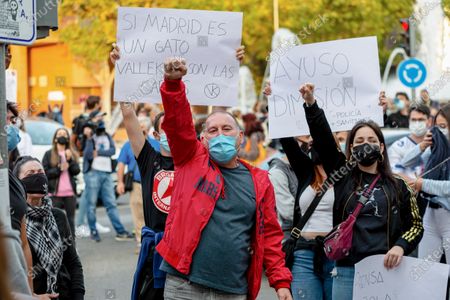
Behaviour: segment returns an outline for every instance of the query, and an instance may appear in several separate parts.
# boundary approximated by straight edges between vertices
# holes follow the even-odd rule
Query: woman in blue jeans
[[[324,112],[317,104],[313,94],[315,87],[311,84],[305,84],[299,89],[305,102],[304,108],[307,121],[314,143],[314,147],[317,151],[326,173],[333,179],[334,194],[333,225],[336,226],[348,218],[355,208],[361,195],[370,185],[374,184],[372,191],[356,219],[352,234],[352,246],[348,256],[336,261],[336,268],[333,272],[332,300],[351,300],[353,295],[354,268],[355,264],[367,257],[383,253],[384,257],[383,265],[387,269],[396,268],[401,263],[402,257],[412,252],[417,246],[423,234],[423,227],[421,218],[414,193],[403,179],[392,174],[390,166],[383,134],[377,124],[372,121],[360,121],[354,125],[347,138],[345,156],[337,146]],[[345,168],[348,160],[354,161],[355,168]],[[384,97],[380,96],[380,102],[384,102]]]
[[[327,258],[323,251],[323,245],[320,241],[332,230],[334,196],[333,187],[331,187],[326,192],[301,232],[301,236],[296,243],[294,255],[294,263],[292,268],[293,280],[291,285],[291,289],[294,300],[332,300],[332,280],[331,273],[334,267],[334,263]],[[313,146],[311,146],[311,141],[309,136],[302,136],[297,139],[291,138],[284,138],[280,139],[281,145],[298,180],[298,195],[295,201],[293,216],[293,226],[297,225],[301,215],[305,213],[326,179],[327,175]],[[270,86],[266,86],[265,95],[271,94]],[[277,208],[280,209],[278,206],[281,202],[277,201]],[[274,185],[276,192],[278,187]]]

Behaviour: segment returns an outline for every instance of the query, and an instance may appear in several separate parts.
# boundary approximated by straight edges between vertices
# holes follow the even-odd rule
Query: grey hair
[[[151,120],[149,117],[145,116],[139,116],[138,118],[139,124],[140,124],[144,125],[147,130],[150,130],[152,125]]]

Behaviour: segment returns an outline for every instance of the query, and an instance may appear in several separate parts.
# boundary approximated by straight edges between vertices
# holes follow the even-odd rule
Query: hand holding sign
[[[384,265],[387,269],[391,269],[399,266],[401,261],[404,254],[404,251],[402,247],[398,246],[393,246],[387,253],[384,258]]]
[[[385,94],[385,91],[381,91],[379,95],[379,105],[383,108],[383,112],[386,113],[387,109],[388,102],[387,98]]]
[[[115,64],[120,58],[120,50],[116,43],[113,43],[112,45],[113,49],[110,53],[110,59],[112,64],[115,65]]]
[[[306,83],[301,86],[299,90],[303,98],[307,104],[308,105],[313,105],[315,102],[314,95],[314,85],[310,83]]]
[[[240,46],[240,47],[236,49],[236,57],[239,62],[242,63],[243,60],[245,56],[245,46]]]
[[[264,91],[263,92],[266,97],[269,97],[272,93],[272,91],[271,87],[270,82],[266,82],[266,84],[264,88]]]

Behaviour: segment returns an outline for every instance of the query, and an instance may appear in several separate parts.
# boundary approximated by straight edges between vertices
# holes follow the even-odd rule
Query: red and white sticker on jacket
[[[170,209],[170,204],[173,188],[174,175],[174,171],[161,170],[155,175],[154,180],[153,190],[152,197],[155,207],[162,212],[168,214]]]

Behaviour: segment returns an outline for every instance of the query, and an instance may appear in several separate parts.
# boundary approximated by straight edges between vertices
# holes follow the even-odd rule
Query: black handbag
[[[133,189],[134,177],[135,165],[132,170],[128,171],[124,176],[124,184],[125,192],[132,191]]]

